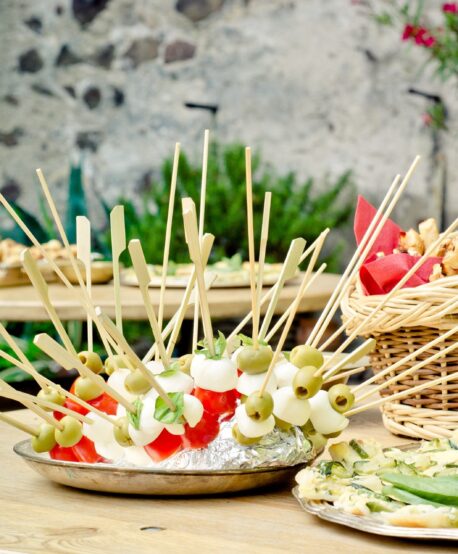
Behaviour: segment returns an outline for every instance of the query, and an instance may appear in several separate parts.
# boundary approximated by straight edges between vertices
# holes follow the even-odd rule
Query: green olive
[[[118,368],[127,368],[134,369],[129,361],[124,356],[118,355],[114,355],[109,357],[105,361],[104,368],[106,375],[110,375]]]
[[[275,416],[274,415],[276,427],[283,431],[288,431],[292,428],[292,424],[289,423]]]
[[[257,349],[252,346],[244,346],[237,356],[237,364],[239,369],[244,372],[250,374],[257,374],[265,372],[268,368],[272,359],[273,355],[272,349],[266,345],[259,345]]]
[[[83,400],[88,401],[95,399],[103,393],[103,389],[89,377],[85,377],[79,376],[75,382],[75,394]]]
[[[152,387],[152,386],[148,379],[144,375],[141,370],[136,369],[126,376],[124,383],[126,390],[132,394],[138,395],[147,393]]]
[[[242,434],[239,429],[237,424],[233,424],[235,425],[232,428],[232,435],[234,439],[242,445],[246,446],[254,444],[260,441],[262,437],[249,438]]]
[[[35,452],[39,453],[48,452],[56,445],[55,432],[55,427],[47,423],[42,423],[39,428],[38,435],[34,436],[31,441],[32,447]]]
[[[291,350],[290,357],[290,362],[297,366],[299,368],[306,366],[313,366],[317,369],[321,367],[324,361],[323,354],[317,349],[313,347],[306,345],[298,345]]]
[[[78,420],[71,416],[68,415],[63,417],[60,421],[60,423],[63,427],[63,429],[55,428],[55,439],[57,443],[61,446],[65,447],[69,447],[73,446],[79,442],[83,436],[82,431],[82,424]]]
[[[252,419],[256,421],[264,421],[272,414],[274,405],[272,396],[266,391],[261,395],[257,392],[250,394],[247,398],[245,402],[245,409],[248,416]]]
[[[305,366],[298,370],[295,376],[294,376],[292,384],[295,396],[300,399],[307,399],[313,397],[321,388],[323,381],[322,377],[313,375],[318,369],[314,366]]]
[[[42,389],[38,392],[37,397],[48,402],[51,402],[58,405],[62,406],[65,401],[65,396],[60,393],[56,388],[49,387]],[[47,408],[43,406],[43,409],[47,411],[52,411],[52,408]]]
[[[86,351],[82,351],[78,353],[78,357],[82,364],[84,365],[92,371],[97,374],[103,370],[104,366],[102,361],[99,355],[94,352]]]
[[[123,447],[128,447],[133,445],[133,442],[129,434],[128,427],[129,423],[127,417],[121,417],[116,420],[117,425],[114,426],[113,431],[115,440]]]
[[[355,398],[349,386],[344,384],[335,384],[329,389],[328,394],[329,400],[331,405],[333,409],[340,413],[344,413],[348,410],[352,408]]]
[[[190,370],[191,364],[193,358],[193,354],[186,354],[178,358],[179,370],[189,375],[190,374]]]
[[[321,452],[326,447],[327,443],[327,437],[316,431],[311,421],[309,419],[306,424],[304,424],[301,428],[305,436],[312,444],[312,445],[316,451]]]

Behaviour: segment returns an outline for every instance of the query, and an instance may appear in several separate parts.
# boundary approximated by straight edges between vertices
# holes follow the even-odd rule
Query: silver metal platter
[[[161,470],[149,468],[124,467],[101,463],[93,464],[53,460],[34,452],[28,439],[17,443],[14,447],[15,453],[22,457],[32,469],[47,479],[66,486],[94,491],[121,494],[183,496],[192,495],[211,495],[237,492],[291,482],[295,474],[307,464],[272,467],[260,467],[253,469],[211,471],[171,470]]]

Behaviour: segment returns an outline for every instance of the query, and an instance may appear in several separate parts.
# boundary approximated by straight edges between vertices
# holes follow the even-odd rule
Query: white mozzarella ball
[[[83,435],[95,443],[99,443],[110,442],[113,438],[113,425],[111,424],[105,419],[101,417],[97,414],[93,412],[90,412],[85,416],[93,422],[91,423],[83,422]]]
[[[310,399],[311,412],[310,419],[316,431],[324,435],[340,432],[347,427],[350,420],[340,413],[333,409],[329,401],[328,392],[326,391],[320,390],[315,396]]]
[[[199,399],[189,394],[185,394],[183,399],[184,401],[184,406],[183,415],[187,422],[191,428],[195,427],[200,421],[202,419],[204,410],[202,403]]]
[[[235,413],[235,418],[240,432],[248,438],[255,438],[264,436],[271,432],[275,426],[275,420],[272,415],[263,421],[255,421],[247,415],[244,404],[238,406]]]
[[[124,453],[125,460],[129,463],[135,466],[140,467],[146,467],[150,466],[154,463],[150,457],[146,452],[143,447],[133,446],[122,449]]]
[[[190,367],[190,374],[195,380],[197,375],[200,375],[203,367],[204,369],[207,358],[202,354],[197,354],[193,356]]]
[[[164,426],[165,428],[170,434],[175,435],[183,435],[185,432],[184,425],[182,424],[177,423],[173,423],[171,424],[165,424]]]
[[[248,396],[251,394],[260,390],[264,381],[267,372],[262,373],[250,375],[252,374],[242,373],[238,378],[237,387],[237,391],[242,394]],[[272,394],[276,390],[277,386],[277,380],[273,372],[270,377],[265,390]]]
[[[276,377],[277,381],[278,387],[282,387],[291,386],[294,378],[297,372],[298,372],[298,368],[293,364],[286,360],[283,360],[274,366],[274,373]]]
[[[99,455],[112,462],[120,462],[124,457],[124,448],[116,442],[114,438],[110,442],[102,443],[94,443],[95,450]]]
[[[136,396],[128,391],[125,387],[124,383],[126,378],[131,372],[129,369],[122,368],[114,371],[109,377],[106,383],[123,397],[128,401],[131,402],[135,400]]]
[[[156,378],[157,381],[162,387],[166,392],[180,392],[189,393],[193,390],[194,386],[194,382],[192,377],[183,372],[179,371],[176,371],[171,374],[167,376],[158,375]]]
[[[238,379],[236,366],[229,358],[223,358],[219,360],[204,359],[200,361],[194,372],[193,376],[197,387],[216,392],[225,392],[234,389],[237,385],[237,379]]]
[[[163,372],[165,368],[161,361],[157,360],[148,361],[145,365],[148,370],[154,375],[158,375]]]
[[[293,425],[302,426],[310,419],[310,405],[308,400],[300,399],[296,397],[291,386],[286,386],[280,388],[272,394],[274,405],[273,413],[278,418]]]
[[[139,423],[139,429],[136,429],[130,422],[128,428],[129,434],[135,446],[143,446],[153,441],[157,438],[164,428],[163,424],[154,418],[155,408],[155,400],[148,398],[149,399],[144,398],[142,402],[143,406],[140,414]]]

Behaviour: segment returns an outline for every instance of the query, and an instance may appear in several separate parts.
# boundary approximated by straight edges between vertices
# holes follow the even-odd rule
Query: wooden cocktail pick
[[[126,240],[124,214],[124,207],[120,205],[114,207],[110,214],[110,225],[112,252],[113,274],[113,280],[115,299],[115,308],[116,324],[119,330],[122,332],[122,308],[121,295],[120,272],[120,257],[126,248]]]
[[[91,298],[92,281],[91,238],[91,225],[89,219],[84,216],[76,216],[76,230],[77,258],[83,263],[85,270],[85,275],[86,287],[89,298]],[[93,350],[93,326],[92,319],[89,313],[87,315],[87,335],[88,349],[91,353]]]

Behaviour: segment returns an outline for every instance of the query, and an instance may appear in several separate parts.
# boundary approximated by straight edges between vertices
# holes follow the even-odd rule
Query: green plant
[[[254,155],[252,160],[255,238],[259,241],[264,195],[266,191],[272,191],[272,200],[267,260],[272,262],[283,260],[292,239],[301,236],[311,242],[326,228],[337,229],[347,223],[353,208],[353,184],[350,172],[343,173],[332,185],[326,178],[318,188],[323,192],[315,193],[315,181],[312,177],[301,183],[294,172],[280,176],[271,168],[263,164],[259,155]],[[248,255],[246,223],[245,174],[245,154],[243,145],[234,144],[222,147],[213,144],[209,155],[205,230],[216,236],[210,261],[214,262],[224,257],[231,257],[238,253],[246,260]],[[124,204],[127,239],[140,238],[148,263],[161,264],[165,233],[169,192],[173,160],[168,159],[163,164],[160,178],[152,182],[150,187],[143,193],[139,202],[122,197],[118,202]],[[171,259],[177,262],[188,262],[189,258],[184,236],[181,211],[181,197],[190,196],[198,204],[200,193],[201,167],[191,163],[186,155],[182,154],[180,158],[171,247]],[[337,269],[341,245],[337,244],[328,254],[329,270]],[[126,253],[122,260],[127,265],[131,264]],[[109,232],[105,236],[105,242],[109,243]]]

